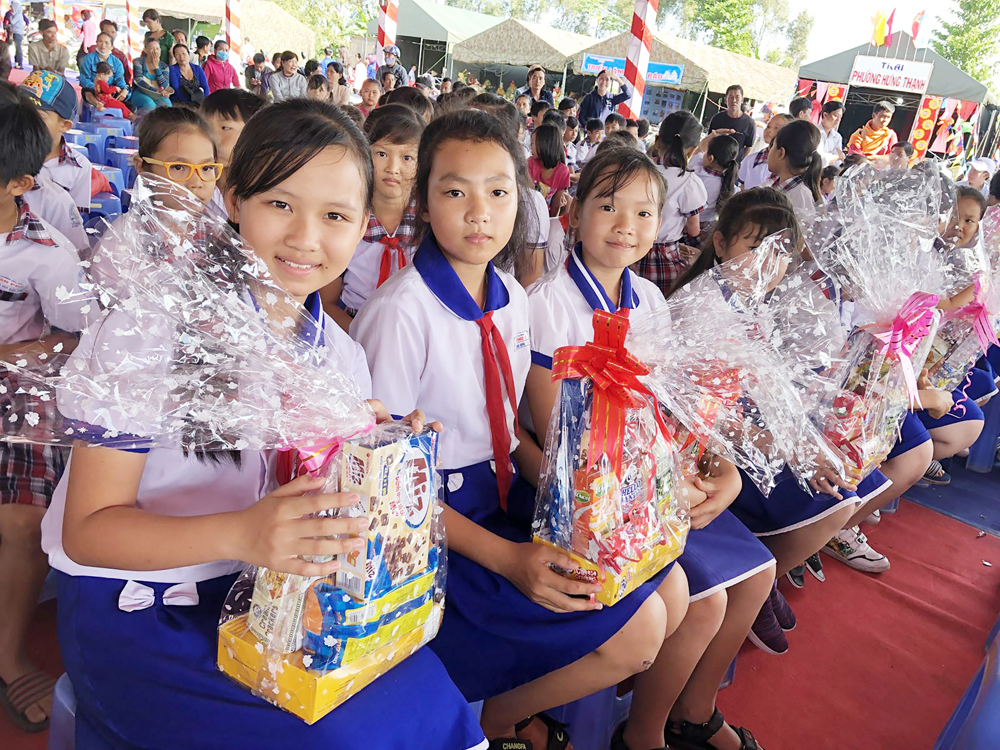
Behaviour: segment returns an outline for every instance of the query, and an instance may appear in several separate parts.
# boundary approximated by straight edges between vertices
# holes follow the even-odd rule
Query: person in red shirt
[[[202,67],[208,81],[210,92],[230,88],[239,88],[240,86],[236,70],[229,61],[229,45],[223,40],[216,40],[214,48],[214,54],[207,57]]]
[[[114,43],[118,30],[118,26],[114,21],[107,19],[103,19],[100,23],[100,28],[101,32],[109,36],[112,41],[112,56],[116,57],[122,64],[124,71],[124,77],[128,87],[131,87],[133,82],[133,74],[132,63],[128,56],[115,46]],[[97,45],[88,51],[94,51]]]

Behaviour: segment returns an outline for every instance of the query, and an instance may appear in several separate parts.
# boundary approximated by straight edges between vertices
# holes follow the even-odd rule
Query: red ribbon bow
[[[590,378],[594,392],[591,416],[591,434],[588,457],[588,468],[597,465],[602,454],[607,454],[617,477],[621,478],[627,408],[641,408],[646,402],[636,394],[645,395],[653,401],[653,413],[664,437],[670,435],[662,419],[656,398],[649,389],[639,381],[639,377],[649,373],[649,369],[625,348],[624,343],[628,328],[628,308],[615,313],[596,310],[593,317],[594,340],[581,347],[562,347],[554,353],[552,373],[553,381],[570,378]]]

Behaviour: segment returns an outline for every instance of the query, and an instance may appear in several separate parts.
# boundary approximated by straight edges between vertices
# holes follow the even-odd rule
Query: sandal
[[[624,731],[627,723],[623,721],[623,722],[619,724],[612,737],[610,746],[610,750],[632,750],[624,741]],[[665,745],[664,747],[656,749],[659,750],[669,750]]]
[[[37,670],[21,676],[9,684],[0,681],[0,702],[18,728],[27,733],[36,733],[48,729],[50,721],[49,717],[40,722],[31,722],[25,714],[28,709],[47,696],[53,693],[56,682],[51,676],[44,672]]]
[[[554,719],[546,713],[538,713],[522,721],[515,725],[515,731],[522,731],[536,719],[540,720],[546,727],[548,731],[548,738],[543,750],[566,750],[570,743],[570,735],[565,731],[568,725]],[[532,750],[532,743],[527,743],[528,750]],[[511,750],[517,750],[512,745]]]
[[[676,722],[668,720],[664,733],[665,741],[669,747],[675,750],[716,750],[708,741],[726,724],[722,713],[716,708],[710,720],[704,724],[694,724],[686,721]],[[764,750],[758,744],[750,731],[742,727],[732,727],[741,741],[741,750]]]
[[[951,483],[951,476],[945,470],[940,462],[936,459],[931,461],[921,481],[933,486],[945,486]]]

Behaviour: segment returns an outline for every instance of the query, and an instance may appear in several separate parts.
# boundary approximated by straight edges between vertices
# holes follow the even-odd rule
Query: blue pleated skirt
[[[696,601],[732,586],[776,564],[773,555],[730,510],[726,510],[704,528],[690,531],[684,552],[678,561],[687,576],[691,601]]]
[[[353,750],[357,748],[452,750],[486,747],[477,719],[433,652],[424,647],[313,725],[264,701],[220,672],[216,665],[218,619],[235,575],[198,583],[199,603],[195,606],[165,606],[161,595],[171,584],[149,583],[157,602],[147,609],[125,613],[117,607],[124,580],[59,575],[58,628],[61,656],[73,685],[77,703],[75,744],[78,750],[102,748],[157,750],[277,749]]]
[[[444,617],[438,636],[430,644],[465,697],[472,702],[495,696],[569,665],[597,649],[623,628],[647,598],[654,594],[672,566],[668,566],[619,602],[599,610],[574,613],[555,613],[527,599],[510,581],[452,550],[448,555],[447,595]],[[489,461],[445,473],[445,495],[448,505],[493,533],[512,542],[529,542],[535,492],[518,474],[508,498],[508,513],[500,509],[496,477]]]

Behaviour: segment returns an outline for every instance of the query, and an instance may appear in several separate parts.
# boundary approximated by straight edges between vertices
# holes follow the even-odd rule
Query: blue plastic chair
[[[111,139],[118,137],[124,136],[125,132],[122,128],[110,126],[100,119],[87,123],[80,123],[78,129],[87,132],[93,133],[103,137],[103,149],[106,150],[111,144]],[[103,159],[98,163],[103,163]]]
[[[108,148],[123,148],[138,149],[138,137],[127,134],[123,136],[114,136],[108,140]]]
[[[76,703],[73,688],[68,676],[65,672],[57,681],[54,691],[53,704],[48,737],[48,750],[75,750],[75,725]]]
[[[934,750],[995,750],[1000,747],[1000,639],[993,642],[980,668],[935,743]]]
[[[106,160],[103,163],[121,170],[125,181],[125,188],[130,190],[135,180],[135,170],[133,164],[133,158],[137,153],[137,149],[109,148]]]
[[[104,163],[105,148],[106,136],[96,133],[75,129],[71,129],[63,135],[68,143],[74,143],[83,146],[87,149],[89,159],[95,163]],[[82,126],[86,123],[80,123]]]
[[[70,149],[76,153],[88,158],[89,159],[90,155],[89,151],[85,145],[78,144],[73,142],[67,141],[67,145]]]
[[[105,111],[104,113],[96,113],[96,116],[91,121],[104,126],[116,128],[122,130],[123,134],[127,136],[133,135],[134,131],[132,122],[129,120]]]
[[[122,214],[122,205],[119,197],[110,193],[102,193],[91,198],[90,209],[88,213],[88,220],[101,217],[111,221]]]
[[[122,170],[117,167],[113,167],[105,165],[99,165],[95,164],[94,168],[102,173],[108,180],[115,195],[120,196],[125,189],[125,179]]]
[[[966,468],[979,473],[989,473],[993,470],[997,450],[998,438],[1000,438],[1000,395],[990,400],[983,408],[985,419],[983,430],[977,441],[971,446],[966,464]]]

